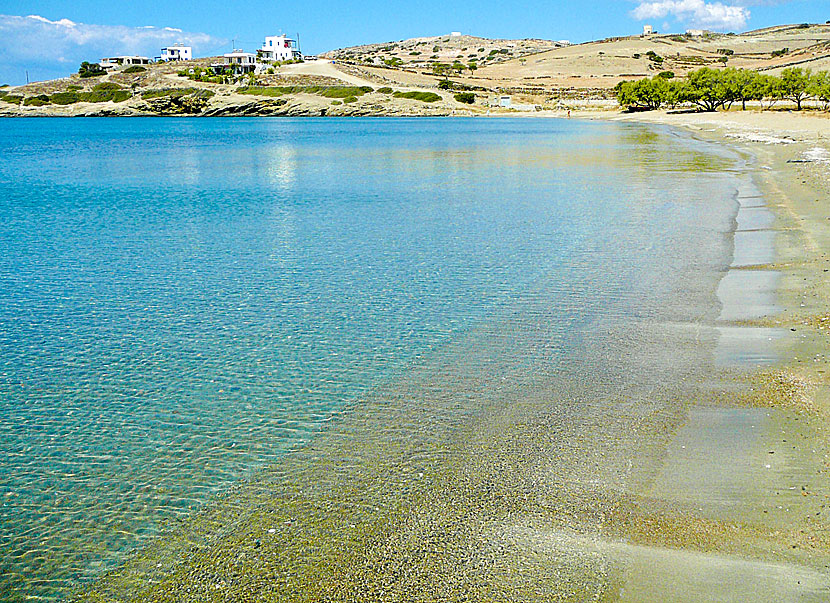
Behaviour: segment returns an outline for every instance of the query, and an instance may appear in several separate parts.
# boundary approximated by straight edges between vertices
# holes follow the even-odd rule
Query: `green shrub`
[[[663,57],[662,57],[652,50],[651,50],[646,53],[647,57],[652,61],[656,63],[661,63],[664,61]]]
[[[27,97],[23,102],[23,106],[42,106],[51,104],[48,95],[43,94],[32,97]]]
[[[450,90],[454,89],[455,85],[451,80],[447,79],[442,79],[444,80],[439,81],[438,86],[439,89],[446,90]]]
[[[454,95],[455,100],[461,103],[470,104],[474,103],[476,97],[474,93],[468,92],[463,92]]]
[[[67,92],[61,92],[52,94],[50,98],[52,103],[60,105],[67,105],[76,103],[80,101],[80,96],[77,92],[73,91]]]
[[[659,73],[658,73],[656,77],[659,77],[665,79],[672,79],[675,77],[675,73],[672,71],[663,71]]]
[[[69,85],[67,88],[68,91],[79,91],[83,89],[83,87],[82,86],[74,85]]]
[[[774,58],[783,56],[789,52],[789,48],[783,48],[779,50],[772,51],[771,56]]]
[[[357,98],[353,96],[349,96],[349,97],[344,98],[342,102],[345,104],[353,103],[357,102]]]
[[[390,87],[382,87],[377,90],[378,93],[385,94],[391,94],[394,90]]]
[[[94,91],[115,91],[123,89],[119,84],[112,82],[103,82],[95,85],[92,89]]]
[[[396,98],[400,98],[420,101],[430,103],[441,100],[441,96],[431,92],[412,91],[408,92],[396,92],[392,95]]]
[[[341,101],[337,100],[333,100],[331,103],[331,105],[341,105],[344,103]]]
[[[133,65],[122,71],[124,72],[121,72],[127,74],[132,74],[137,73],[146,72],[146,68],[142,66],[138,65]]]
[[[410,56],[417,56],[421,54],[422,53],[418,51],[414,51],[409,53]]]
[[[23,97],[19,95],[7,94],[2,97],[2,100],[8,103],[13,104],[19,104],[23,101]]]

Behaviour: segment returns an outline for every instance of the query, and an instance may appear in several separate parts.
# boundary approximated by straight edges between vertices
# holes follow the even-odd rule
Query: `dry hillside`
[[[331,51],[320,56],[335,60],[377,66],[396,66],[411,69],[422,69],[431,70],[435,63],[451,64],[457,61],[465,65],[473,63],[480,67],[505,62],[563,46],[560,42],[536,39],[508,40],[483,38],[464,35],[446,35],[437,37],[424,37],[385,43],[364,45]]]
[[[420,38],[394,44],[362,46],[335,51],[327,55],[386,82],[422,86],[436,85],[439,78],[432,74],[435,63],[475,62],[478,68],[474,70],[466,69],[452,79],[472,87],[547,95],[569,91],[582,91],[583,95],[602,96],[622,80],[650,76],[667,69],[681,75],[703,66],[717,67],[734,66],[775,72],[792,65],[816,69],[830,69],[830,25],[788,25],[753,31],[742,34],[710,34],[694,36],[676,34],[622,37],[574,45],[534,40],[514,41],[490,40],[468,37]],[[393,68],[386,63],[397,56],[403,64]],[[517,44],[506,53],[497,52],[507,48],[509,44]]]

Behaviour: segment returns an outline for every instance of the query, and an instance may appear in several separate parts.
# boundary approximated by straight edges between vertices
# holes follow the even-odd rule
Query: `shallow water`
[[[652,127],[546,120],[53,119],[0,121],[0,246],[0,575],[0,598],[56,598],[118,563],[170,521],[188,516],[230,485],[310,441],[376,391],[403,391],[414,366],[463,366],[471,346],[512,375],[532,374],[539,367],[535,356],[510,357],[510,349],[524,349],[528,313],[543,319],[545,364],[590,376],[604,360],[600,350],[591,358],[577,334],[627,321],[710,320],[718,316],[713,285],[687,304],[680,318],[668,303],[703,277],[715,280],[731,261],[731,231],[741,160],[719,148]],[[475,415],[481,402],[458,387],[454,416]],[[466,376],[474,383],[485,362],[470,361]],[[649,357],[629,359],[647,372]],[[360,445],[360,430],[343,435]]]

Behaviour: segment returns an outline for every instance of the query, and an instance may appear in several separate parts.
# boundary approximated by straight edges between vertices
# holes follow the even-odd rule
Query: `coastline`
[[[231,531],[230,543],[211,542],[210,531],[221,525],[223,509],[212,509],[200,518],[202,532],[176,536],[198,544],[187,569],[193,576],[239,562],[244,538],[254,539],[262,521],[275,526],[281,543],[304,539],[313,556],[304,560],[301,551],[285,551],[286,561],[299,569],[294,580],[271,574],[283,593],[293,590],[298,597],[328,594],[333,601],[371,592],[426,601],[428,593],[394,592],[399,583],[381,583],[395,567],[388,556],[403,554],[413,581],[435,586],[435,578],[455,576],[444,592],[448,597],[470,587],[461,577],[462,562],[421,557],[424,548],[461,553],[452,547],[465,533],[436,538],[436,527],[464,532],[475,541],[485,530],[510,559],[523,558],[519,567],[536,577],[550,571],[550,559],[557,560],[563,586],[577,601],[597,581],[613,585],[602,594],[602,600],[664,600],[668,589],[676,600],[696,600],[721,580],[742,580],[743,588],[732,595],[772,601],[797,596],[819,601],[829,592],[825,568],[830,552],[823,505],[829,492],[823,465],[828,456],[823,438],[830,413],[823,362],[803,362],[823,349],[822,317],[828,307],[825,274],[827,239],[821,213],[809,199],[809,183],[822,179],[822,165],[785,163],[812,149],[810,137],[785,145],[787,152],[693,124],[688,129],[703,139],[724,142],[756,157],[752,172],[761,195],[745,190],[748,208],[760,195],[776,214],[776,262],[737,267],[740,272],[778,271],[780,313],[767,317],[720,320],[731,328],[796,330],[796,336],[774,341],[780,361],[759,370],[725,370],[717,378],[741,385],[729,401],[710,393],[682,400],[674,415],[643,426],[640,433],[654,448],[644,451],[642,468],[618,467],[612,458],[605,458],[604,474],[628,474],[630,483],[622,492],[594,492],[575,475],[564,497],[584,497],[577,510],[551,491],[539,496],[538,458],[530,458],[506,428],[516,417],[504,409],[494,422],[470,436],[483,455],[479,467],[447,468],[445,474],[418,473],[423,494],[412,499],[405,488],[388,503],[399,523],[388,527],[372,521],[377,492],[351,493],[345,506],[325,496],[311,504],[298,491],[281,493],[281,503],[268,502],[276,483],[259,484],[254,521]],[[154,591],[153,598],[163,598],[188,581],[162,552],[148,555],[113,581],[124,588],[144,580],[168,584]],[[454,508],[452,498],[428,496],[446,489],[448,484],[469,489],[480,508],[500,518],[495,527],[468,524],[469,509]],[[513,492],[490,491],[477,479],[496,467],[524,470]],[[297,517],[323,510],[326,518],[312,533],[289,535]],[[359,543],[365,540],[391,548],[371,556],[372,565],[359,555]],[[680,477],[711,480],[719,487],[709,491],[693,481],[676,481],[677,471],[698,469]],[[313,562],[333,571],[321,584],[310,585]],[[333,535],[344,547],[334,555],[314,539]],[[395,425],[400,408],[381,409],[383,425]],[[84,598],[103,601],[115,592],[93,588]],[[679,513],[673,503],[700,505],[700,514]],[[486,550],[489,570],[498,575],[499,556]],[[518,578],[503,588],[521,592],[529,586]],[[484,589],[475,596],[497,598],[500,591]],[[788,472],[795,466],[804,483],[795,483]],[[528,505],[537,500],[546,510],[530,512]],[[328,466],[338,476],[349,470],[344,466]],[[805,289],[813,293],[809,304],[801,305]],[[744,475],[724,475],[724,466],[731,472],[750,470]],[[206,585],[221,592],[231,584]],[[378,457],[357,460],[370,467]],[[772,457],[784,466],[772,472]],[[415,444],[400,441],[401,453]],[[240,495],[237,504],[251,505],[250,500]],[[401,483],[406,480],[409,467],[402,467]],[[336,495],[335,482],[323,486]],[[226,503],[234,507],[232,491]]]

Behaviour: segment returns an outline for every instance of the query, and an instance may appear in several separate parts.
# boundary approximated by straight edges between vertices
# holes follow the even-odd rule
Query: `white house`
[[[686,32],[687,35],[693,37],[702,37],[706,35],[712,33],[708,30],[696,29],[688,29]]]
[[[177,43],[172,46],[161,49],[161,55],[160,59],[163,61],[174,61],[183,60],[187,61],[192,59],[192,47]]]
[[[653,35],[654,31],[652,25],[644,25],[643,28],[643,36]]]
[[[233,52],[224,54],[222,63],[214,64],[210,65],[215,73],[221,73],[227,71],[246,73],[250,73],[255,71],[257,63],[256,61],[257,57],[255,54],[245,52],[240,49],[235,49]]]
[[[287,37],[284,34],[279,36],[270,36],[266,37],[263,45],[257,52],[257,54],[261,60],[266,62],[285,61],[301,58],[301,54],[296,41]]]
[[[146,65],[150,63],[150,59],[148,57],[138,56],[119,56],[115,57],[102,58],[100,62],[101,67],[106,70],[112,70],[119,66]]]

